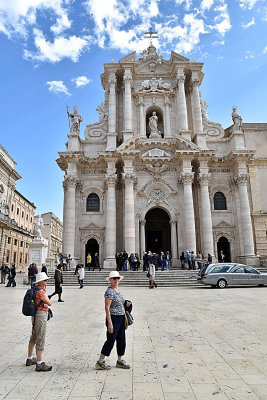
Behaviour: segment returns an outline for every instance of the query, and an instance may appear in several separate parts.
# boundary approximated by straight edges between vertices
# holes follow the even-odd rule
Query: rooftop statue
[[[83,120],[82,116],[78,113],[78,108],[75,104],[74,108],[74,112],[72,113],[69,112],[68,105],[67,108],[67,114],[71,121],[70,132],[73,133],[79,133],[80,131],[80,124]]]
[[[232,108],[233,112],[232,113],[232,117],[233,123],[232,132],[239,131],[241,130],[242,124],[242,119],[240,115],[236,112],[237,108],[238,107],[234,106]]]

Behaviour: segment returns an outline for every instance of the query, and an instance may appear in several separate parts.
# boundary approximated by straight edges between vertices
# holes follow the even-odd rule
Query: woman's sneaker
[[[130,365],[126,364],[125,360],[120,360],[122,361],[117,361],[116,366],[118,368],[126,369],[130,369],[131,368]]]
[[[98,360],[95,365],[95,368],[101,370],[109,370],[112,368],[109,365],[105,363],[105,362],[104,360],[101,364]]]

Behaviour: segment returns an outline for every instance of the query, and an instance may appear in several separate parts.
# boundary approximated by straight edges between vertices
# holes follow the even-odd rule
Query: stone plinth
[[[29,245],[29,263],[35,263],[37,266],[38,270],[41,270],[42,263],[46,262],[48,247],[48,243],[47,239],[42,238],[40,239],[35,238]]]
[[[260,258],[257,256],[237,256],[237,262],[240,263],[254,267],[256,267],[260,266]]]
[[[116,270],[117,266],[116,267],[116,262],[115,258],[106,258],[104,261],[104,263],[103,268],[107,270]]]

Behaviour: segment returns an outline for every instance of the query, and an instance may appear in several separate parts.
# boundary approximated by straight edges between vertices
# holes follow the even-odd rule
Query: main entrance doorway
[[[231,262],[231,255],[230,248],[230,244],[227,238],[225,237],[220,237],[217,243],[217,247],[218,255],[218,257],[221,250],[222,250],[225,256],[225,261],[227,262]]]
[[[147,212],[145,217],[146,223],[146,250],[151,251],[156,253],[160,253],[162,251],[166,252],[167,251],[171,252],[170,227],[169,223],[170,219],[167,213],[163,210],[159,208],[154,208]]]
[[[95,253],[98,253],[99,255],[99,245],[96,239],[89,239],[85,247],[85,264],[86,262],[87,256],[90,252],[92,259],[92,266],[94,265],[95,255]]]

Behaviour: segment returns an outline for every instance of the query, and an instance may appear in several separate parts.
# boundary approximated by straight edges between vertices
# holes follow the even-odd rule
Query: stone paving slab
[[[113,368],[109,371],[97,371],[94,366],[105,339],[104,312],[104,287],[86,287],[82,290],[74,287],[64,287],[63,292],[64,303],[58,303],[54,297],[53,309],[54,317],[48,324],[44,361],[54,366],[52,371],[47,373],[37,373],[34,367],[25,367],[27,346],[31,329],[30,318],[21,314],[22,301],[26,288],[19,282],[17,288],[6,288],[0,285],[0,336],[0,399],[24,400],[68,400],[210,400],[240,400],[267,400],[267,288],[228,288],[224,290],[217,290],[206,287],[162,288],[151,290],[144,288],[123,287],[121,291],[125,297],[133,301],[134,324],[127,330],[127,346],[125,359],[132,365],[131,371],[115,369],[116,357],[115,348],[108,361]]]

